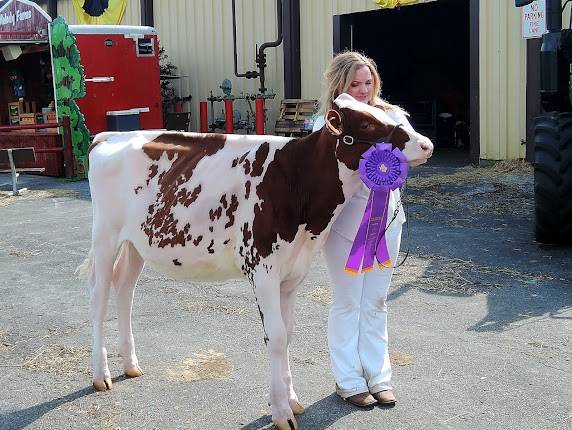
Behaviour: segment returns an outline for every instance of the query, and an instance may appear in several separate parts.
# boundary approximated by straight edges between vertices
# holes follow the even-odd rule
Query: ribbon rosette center
[[[385,236],[390,192],[402,186],[408,173],[408,166],[406,158],[400,150],[384,143],[377,143],[362,155],[358,171],[363,182],[371,190],[364,214],[354,241],[346,264],[345,271],[352,274],[357,274],[361,271],[366,272],[373,270],[374,259],[378,262],[380,268],[391,267],[392,263],[388,251]]]

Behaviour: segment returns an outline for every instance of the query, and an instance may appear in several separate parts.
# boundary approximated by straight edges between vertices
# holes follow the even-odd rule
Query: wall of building
[[[513,1],[480,0],[479,20],[481,28],[479,36],[480,110],[480,157],[484,159],[511,159],[524,157],[525,117],[526,59],[525,43],[521,37],[520,11],[514,7]],[[178,74],[190,75],[190,91],[193,98],[189,107],[192,112],[192,129],[198,129],[198,102],[207,98],[212,90],[215,95],[221,93],[219,87],[225,77],[232,81],[234,95],[257,92],[260,81],[234,77],[231,2],[227,0],[169,0],[169,2],[155,1],[154,19],[161,43],[173,63],[179,67]],[[332,54],[333,29],[332,22],[335,15],[375,10],[379,7],[370,0],[300,0],[301,62],[301,98],[319,98],[322,86],[322,73]],[[276,40],[276,2],[272,0],[237,0],[237,21],[238,71],[256,70],[255,57],[255,44]],[[283,97],[283,52],[281,47],[266,50],[268,64],[266,86],[276,94],[276,99],[268,101],[268,129],[271,133],[278,113],[279,102]],[[123,24],[140,25],[140,0],[129,0]],[[72,24],[76,22],[71,0],[60,0],[57,10]],[[246,103],[237,100],[235,108],[245,115]],[[215,116],[222,116],[222,103],[215,103]]]
[[[178,67],[177,74],[190,76],[188,82],[192,100],[184,106],[184,110],[191,109],[192,129],[199,130],[199,101],[207,99],[212,89],[213,95],[221,95],[220,85],[225,78],[230,79],[232,83],[232,95],[258,93],[259,80],[234,77],[232,25],[232,12],[230,0],[171,0],[154,2],[154,25],[158,32],[160,43],[172,63]],[[236,4],[237,24],[237,61],[239,73],[257,69],[255,61],[255,46],[266,42],[275,41],[277,37],[276,1],[272,0],[237,0]],[[267,100],[268,119],[267,126],[269,132],[273,131],[275,121],[278,115],[280,101],[283,97],[283,55],[282,46],[265,50],[267,62],[265,85],[269,92],[277,93],[275,98]],[[141,25],[140,0],[128,0],[127,9],[122,24],[129,25]],[[59,0],[58,5],[58,14],[66,18],[68,24],[77,24],[72,0]],[[243,100],[236,100],[235,107],[245,119],[249,104]],[[173,81],[178,96],[187,96],[186,82]],[[215,116],[222,116],[223,103],[215,103]]]
[[[480,157],[484,159],[511,159],[524,157],[526,147],[520,143],[525,139],[525,116],[526,62],[525,43],[521,38],[520,13],[512,1],[480,0],[480,79],[480,130],[481,140]],[[373,10],[379,8],[370,0],[312,0],[301,0],[301,41],[302,95],[307,98],[319,98],[322,78],[321,74],[332,55],[333,25],[333,16],[338,15]]]
[[[514,2],[501,2],[497,0],[480,0],[480,14],[479,18],[480,32],[479,38],[480,48],[479,64],[480,82],[480,150],[482,159],[497,160],[523,158],[525,154],[526,116],[526,47],[521,35],[521,12],[514,6]]]
[[[179,67],[178,74],[190,75],[190,85],[192,97],[192,128],[197,131],[199,124],[198,106],[200,100],[206,100],[212,90],[214,95],[221,95],[220,85],[225,78],[230,79],[232,83],[232,94],[236,96],[242,93],[254,94],[258,92],[259,80],[234,77],[232,21],[231,0],[169,0],[169,7],[163,7],[161,2],[155,2],[154,13],[154,24],[157,29],[161,43],[173,63]],[[237,64],[239,73],[257,69],[255,61],[255,46],[267,42],[276,41],[277,35],[276,0],[236,0],[237,28]],[[271,133],[278,113],[280,101],[283,97],[283,54],[282,45],[277,48],[271,48],[264,50],[267,55],[266,86],[270,92],[276,93],[275,99],[267,101],[268,115],[267,128]],[[249,107],[244,100],[236,100],[235,107],[244,118]],[[215,115],[222,116],[223,103],[215,103]]]

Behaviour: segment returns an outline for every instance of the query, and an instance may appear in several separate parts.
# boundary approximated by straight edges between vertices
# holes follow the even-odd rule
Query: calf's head
[[[344,93],[338,96],[334,101],[338,108],[327,112],[325,117],[326,123],[322,133],[330,133],[339,138],[336,153],[337,158],[349,168],[353,170],[357,170],[361,155],[373,145],[380,142],[391,143],[394,148],[398,148],[402,151],[410,166],[415,166],[425,163],[432,154],[433,150],[433,144],[428,138],[416,132],[409,126],[397,123],[385,112],[381,109],[359,102],[349,95]]]

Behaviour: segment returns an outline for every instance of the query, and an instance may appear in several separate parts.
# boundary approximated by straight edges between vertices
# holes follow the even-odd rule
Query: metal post
[[[265,134],[265,98],[257,98],[255,101],[255,133],[259,135]]]
[[[18,197],[19,193],[17,187],[17,180],[18,174],[16,171],[15,164],[13,158],[12,149],[7,149],[10,166],[11,170],[13,186],[13,195]]]
[[[234,133],[234,126],[233,121],[234,123],[233,108],[233,100],[231,99],[226,99],[224,100],[225,112],[225,133],[230,134]]]
[[[285,98],[301,98],[301,70],[300,47],[300,0],[284,0],[283,22],[284,28],[283,52],[284,62],[284,92]]]
[[[146,26],[154,27],[154,0],[142,0],[140,4],[141,8],[141,25]]]
[[[205,101],[200,101],[200,132],[203,133],[208,133],[208,109],[207,102]]]

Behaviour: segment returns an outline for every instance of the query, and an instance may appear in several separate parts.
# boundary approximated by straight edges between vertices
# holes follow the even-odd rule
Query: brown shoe
[[[392,391],[390,390],[384,390],[376,393],[372,393],[372,397],[378,402],[380,406],[389,407],[393,407],[396,403],[396,399]]]
[[[372,406],[378,403],[376,400],[369,392],[359,393],[351,396],[345,397],[341,394],[340,388],[336,385],[336,392],[341,398],[355,406],[363,408]]]

